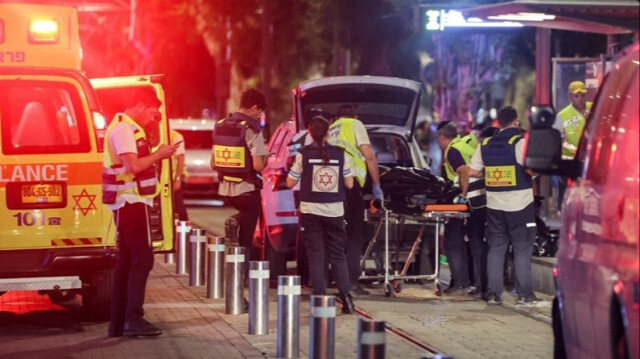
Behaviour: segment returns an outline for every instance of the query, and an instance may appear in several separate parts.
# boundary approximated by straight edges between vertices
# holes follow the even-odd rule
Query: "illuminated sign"
[[[431,32],[434,31],[442,31],[448,28],[477,27],[484,27],[488,28],[499,27],[523,27],[521,23],[513,21],[485,21],[476,17],[472,17],[465,19],[460,11],[441,9],[427,9],[425,13],[424,29]]]

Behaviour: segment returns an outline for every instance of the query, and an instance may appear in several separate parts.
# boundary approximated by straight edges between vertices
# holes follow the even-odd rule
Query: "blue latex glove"
[[[372,193],[375,199],[379,199],[382,200],[384,196],[384,194],[379,184],[374,184],[372,187]]]

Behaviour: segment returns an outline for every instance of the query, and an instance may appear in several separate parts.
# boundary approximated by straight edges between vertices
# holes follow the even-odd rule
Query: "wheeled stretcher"
[[[375,228],[373,236],[367,247],[361,262],[362,280],[383,280],[384,290],[387,297],[401,292],[403,282],[408,279],[423,280],[433,280],[435,293],[438,297],[441,293],[441,286],[439,280],[439,241],[440,225],[445,223],[451,218],[468,218],[469,214],[467,205],[461,204],[433,204],[427,205],[422,213],[415,214],[395,213],[385,208],[383,201],[379,210],[368,217],[368,221],[375,224]],[[418,234],[408,254],[400,272],[396,269],[392,275],[390,271],[390,265],[389,256],[390,252],[389,233],[389,225],[392,221],[400,226],[407,224],[419,224],[420,226]],[[424,232],[427,225],[435,225],[434,273],[430,274],[407,275],[409,266],[419,247]],[[379,234],[384,226],[384,252],[383,275],[365,275],[365,264],[371,255]],[[400,247],[396,244],[395,251],[396,263],[399,263]]]

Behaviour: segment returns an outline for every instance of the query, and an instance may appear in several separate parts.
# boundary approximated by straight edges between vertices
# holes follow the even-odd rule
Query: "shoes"
[[[364,289],[362,286],[358,285],[354,285],[353,287],[352,285],[351,291],[356,297],[359,296],[365,296],[370,294],[370,292]]]
[[[473,288],[467,292],[467,295],[474,298],[475,299],[479,299],[482,295],[483,294],[481,289],[479,288]]]
[[[444,294],[451,295],[456,295],[466,293],[470,290],[470,287],[452,287],[450,286],[442,292],[446,293]]]
[[[118,331],[117,330],[113,330],[109,329],[107,336],[110,337],[122,337],[123,335],[122,330]]]
[[[530,295],[523,298],[519,298],[516,303],[517,305],[521,305],[534,306],[543,301],[534,294],[530,294]]]
[[[500,296],[493,294],[491,294],[489,299],[487,302],[488,305],[501,305],[503,301]]]
[[[342,302],[342,313],[347,314],[351,314],[355,313],[355,306],[353,302],[351,294],[342,292],[340,293],[339,294],[339,298]]]
[[[143,319],[136,323],[126,323],[123,331],[122,335],[131,337],[144,336],[157,336],[163,334],[162,330],[154,325]]]

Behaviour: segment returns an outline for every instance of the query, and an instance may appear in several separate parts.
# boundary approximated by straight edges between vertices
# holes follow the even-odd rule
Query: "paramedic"
[[[349,162],[343,148],[326,144],[329,122],[322,117],[316,116],[309,121],[308,129],[314,143],[301,148],[290,171],[286,180],[288,188],[293,188],[300,180],[300,238],[306,249],[309,266],[310,277],[314,295],[324,295],[326,290],[325,254],[331,266],[343,305],[342,312],[349,314],[354,313],[354,305],[349,291],[351,287],[345,253],[346,235],[343,216],[344,212],[345,188],[351,188],[354,182]]]
[[[487,263],[488,285],[487,292],[483,298],[491,305],[498,305],[502,303],[501,297],[504,285],[503,275],[505,255],[510,243],[513,247],[518,304],[534,304],[539,301],[533,292],[531,269],[531,261],[536,230],[532,183],[532,177],[529,171],[524,168],[522,155],[523,143],[516,111],[512,106],[505,106],[498,111],[499,132],[492,137],[483,140],[472,156],[468,172],[471,177],[485,177],[487,208],[487,220],[486,237],[489,247]]]
[[[592,106],[592,102],[587,101],[587,90],[585,84],[580,81],[574,81],[569,84],[568,90],[571,103],[563,109],[559,111],[552,127],[560,132],[562,139],[562,159],[570,160],[574,158],[581,138],[588,114]],[[562,202],[568,179],[562,176],[558,176],[558,198],[557,209],[561,209]]]
[[[144,127],[160,116],[159,108],[161,104],[153,90],[145,88],[136,90],[129,99],[129,106],[124,112],[116,114],[106,131],[103,174],[103,202],[113,211],[118,234],[118,244],[119,252],[113,280],[111,316],[108,335],[113,337],[126,336],[154,336],[162,334],[162,330],[143,319],[143,307],[147,278],[153,266],[154,261],[149,230],[148,207],[153,206],[153,199],[157,190],[156,163],[163,159],[171,158],[178,145],[161,144],[155,152],[151,153]]]
[[[259,250],[253,246],[253,238],[261,208],[260,190],[262,186],[262,178],[260,173],[266,164],[268,155],[258,119],[267,107],[264,95],[256,89],[249,89],[242,93],[239,108],[227,118],[217,122],[213,133],[213,149],[210,163],[211,169],[216,169],[222,181],[219,186],[219,195],[224,197],[225,201],[238,210],[239,234],[239,245],[245,247],[251,259],[259,258]]]
[[[344,104],[339,107],[336,115],[336,119],[331,125],[329,131],[329,144],[343,148],[351,163],[355,178],[354,186],[346,191],[345,214],[347,237],[346,253],[349,275],[352,287],[352,293],[360,295],[366,295],[370,293],[359,285],[358,280],[360,273],[360,257],[362,252],[364,225],[364,215],[365,207],[362,190],[368,171],[372,181],[372,193],[375,199],[383,199],[383,193],[380,185],[377,159],[371,148],[370,140],[364,126],[361,121],[357,119],[355,107],[350,104]]]
[[[188,215],[184,200],[183,191],[181,187],[183,178],[187,176],[186,170],[184,165],[185,159],[185,145],[183,136],[177,131],[172,129],[169,134],[170,136],[170,143],[173,145],[178,144],[176,152],[172,157],[173,203],[174,206],[173,211],[177,214],[180,221],[188,221]]]
[[[468,254],[468,245],[464,238],[466,229],[463,219],[457,218],[451,218],[445,225],[446,238],[444,242],[444,248],[451,273],[452,280],[449,287],[443,291],[448,294],[458,294],[463,291],[467,291],[470,285],[469,274],[470,270]],[[448,179],[458,186],[461,182],[468,183],[468,181],[459,181],[462,177],[466,177],[466,165],[473,152],[473,148],[466,144],[457,134],[457,126],[452,122],[448,121],[444,121],[438,124],[436,135],[441,148],[444,153],[443,161],[446,175]],[[463,188],[463,196],[467,190]]]
[[[487,291],[487,253],[488,249],[485,238],[486,222],[486,193],[484,180],[481,178],[471,178],[467,175],[460,175],[460,186],[462,190],[462,195],[466,197],[468,201],[470,209],[470,216],[467,222],[467,233],[472,260],[472,275],[474,289],[468,293],[471,296],[478,299]],[[487,127],[478,134],[472,133],[467,136],[473,136],[474,140],[465,140],[466,136],[461,139],[472,147],[474,152],[480,142],[487,138],[491,137],[500,130],[496,127]],[[464,171],[467,172],[470,159],[465,157],[466,163]]]

